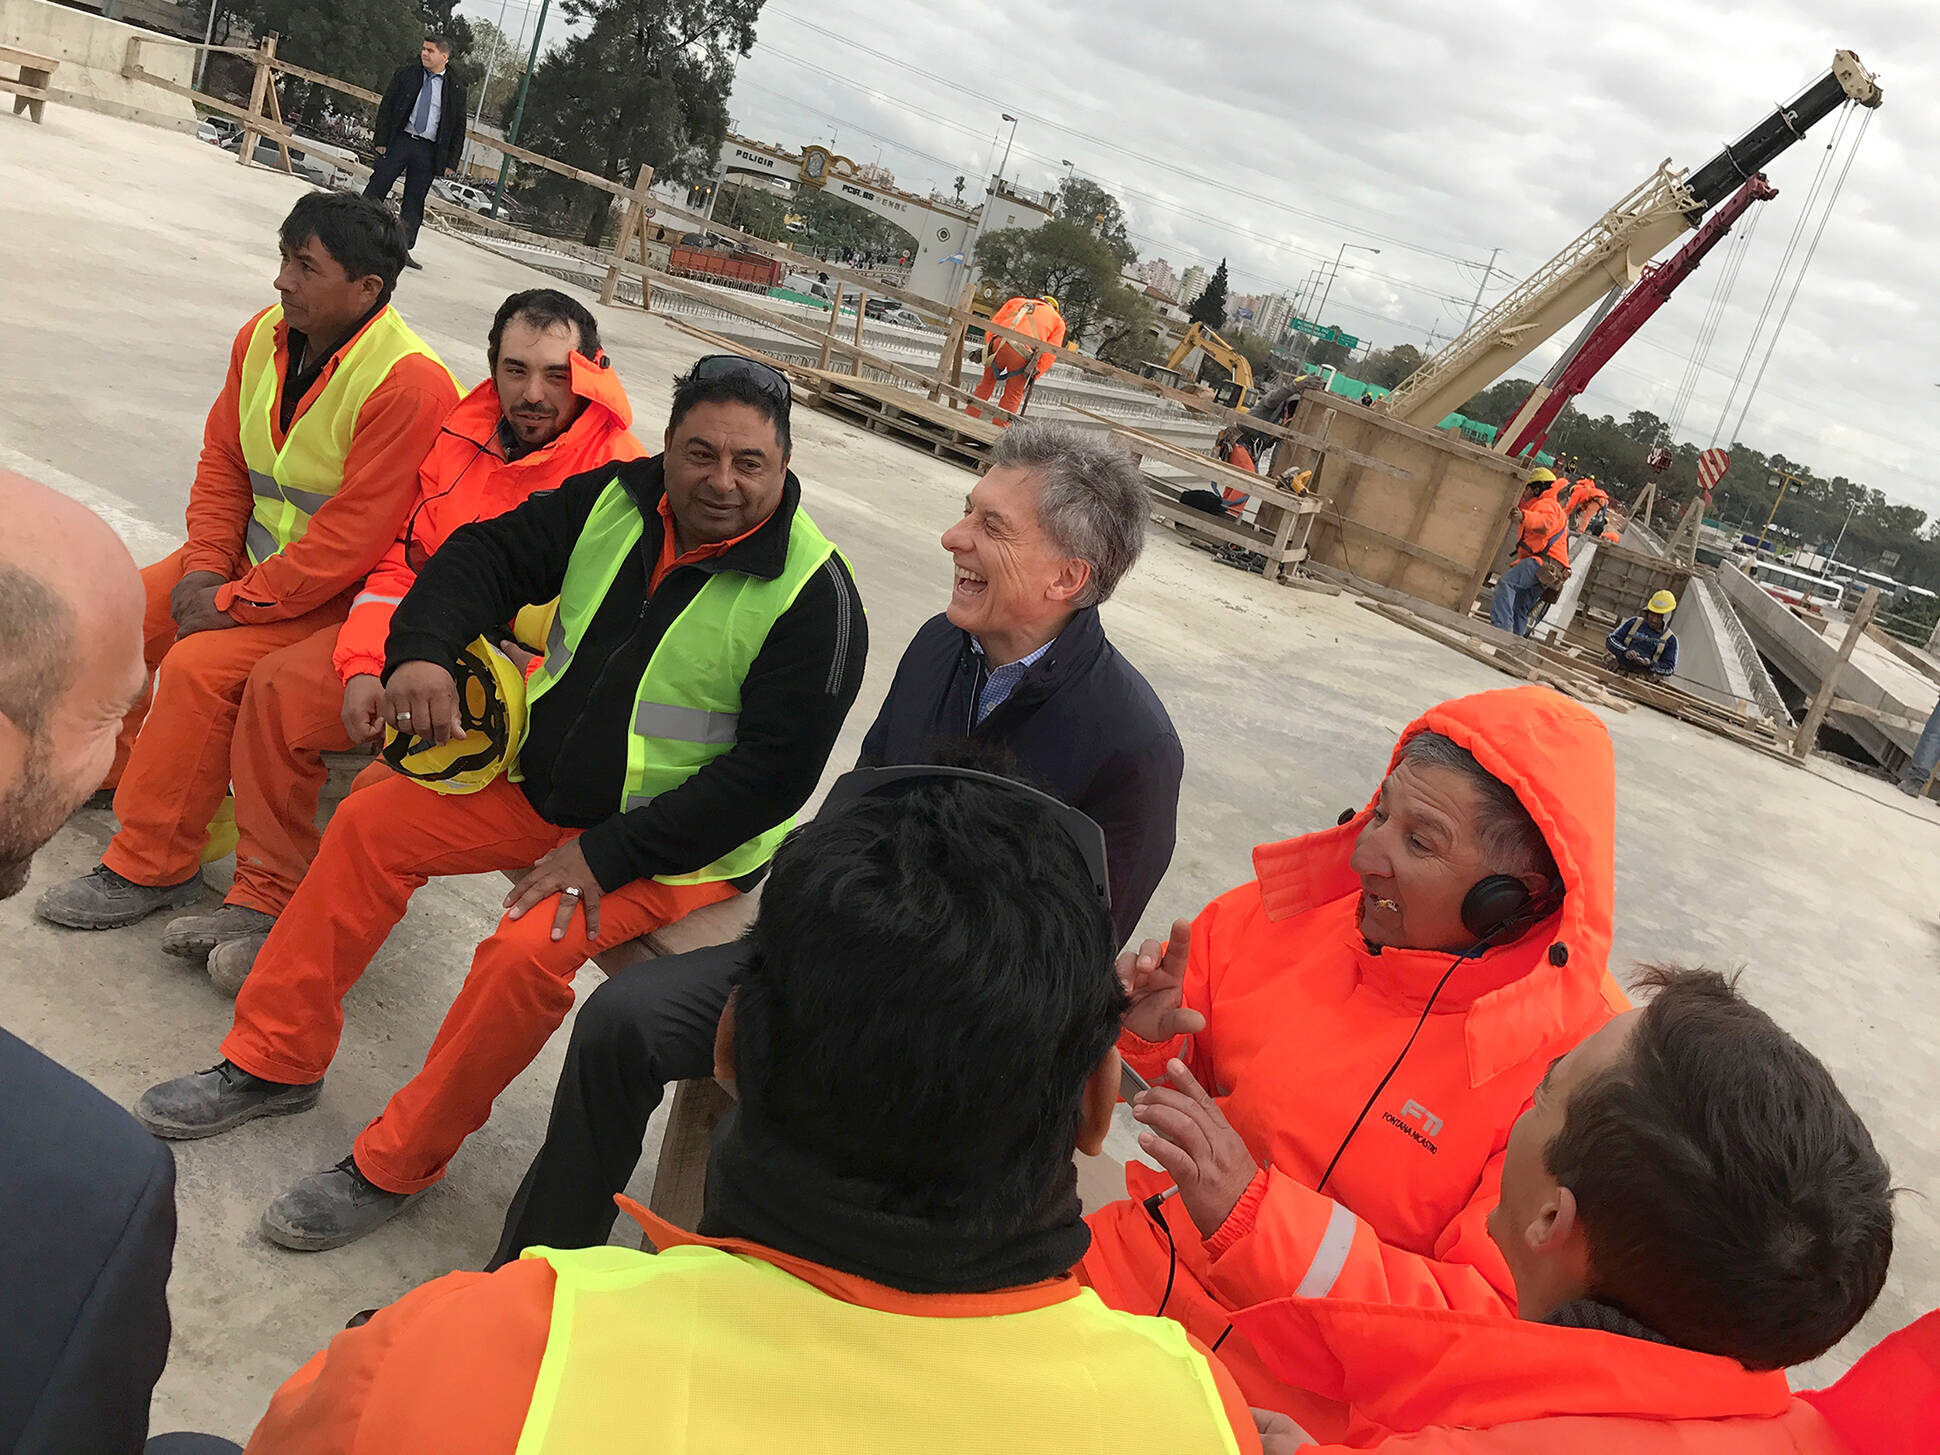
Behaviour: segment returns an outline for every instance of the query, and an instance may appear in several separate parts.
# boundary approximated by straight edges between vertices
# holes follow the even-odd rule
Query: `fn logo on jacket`
[[[1400,1114],[1384,1109],[1381,1117],[1382,1121],[1406,1134],[1432,1155],[1439,1152],[1433,1138],[1440,1134],[1444,1126],[1443,1119],[1433,1114],[1418,1101],[1410,1099],[1403,1103]]]

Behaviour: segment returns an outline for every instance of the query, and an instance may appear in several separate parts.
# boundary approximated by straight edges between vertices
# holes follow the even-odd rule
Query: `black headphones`
[[[1531,895],[1526,885],[1517,877],[1494,873],[1478,881],[1466,895],[1461,907],[1461,920],[1466,930],[1480,942],[1493,941],[1527,914],[1531,902]]]

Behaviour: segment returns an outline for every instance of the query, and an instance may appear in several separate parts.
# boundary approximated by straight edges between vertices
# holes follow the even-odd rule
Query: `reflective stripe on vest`
[[[617,809],[628,812],[679,786],[735,745],[744,681],[771,629],[818,571],[830,566],[836,550],[799,506],[792,517],[786,560],[779,577],[767,581],[732,570],[715,571],[662,635],[637,686],[628,737],[626,782]],[[639,548],[645,530],[641,510],[617,477],[604,487],[573,547],[541,667],[528,679],[527,700],[529,709],[569,670],[580,642],[628,556]],[[686,884],[739,878],[764,866],[794,822],[791,816],[706,866],[687,874],[657,876],[663,883]]]
[[[303,535],[312,517],[339,491],[359,411],[400,360],[418,353],[445,367],[388,305],[339,359],[322,391],[296,419],[279,450],[273,442],[280,382],[275,361],[275,329],[283,314],[280,305],[269,309],[256,323],[241,367],[239,401],[240,441],[254,500],[244,539],[251,562],[259,565]]]
[[[839,1450],[851,1455],[948,1451],[955,1455],[1012,1455],[1020,1449],[1238,1453],[1210,1367],[1175,1322],[1110,1311],[1089,1288],[1044,1307],[995,1316],[955,1317],[884,1311],[842,1301],[763,1261],[705,1246],[680,1246],[656,1255],[608,1246],[567,1253],[531,1249],[556,1271],[550,1330],[516,1455],[616,1455],[623,1451],[732,1455]]]

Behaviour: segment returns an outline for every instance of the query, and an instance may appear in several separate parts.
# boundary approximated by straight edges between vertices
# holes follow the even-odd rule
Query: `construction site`
[[[1707,250],[1786,168],[1785,148],[1838,109],[1877,108],[1881,86],[1844,51],[1819,82],[1718,154],[1664,164],[1372,407],[1315,386],[1274,416],[1245,387],[1201,388],[1198,362],[1134,374],[1065,345],[1030,394],[1027,412],[1111,434],[1138,460],[1152,499],[1146,553],[1103,614],[1111,635],[1165,701],[1186,750],[1176,852],[1140,933],[1154,936],[1252,874],[1252,847],[1328,825],[1369,798],[1401,729],[1431,703],[1492,688],[1538,682],[1589,706],[1609,728],[1617,763],[1615,976],[1661,962],[1743,971],[1743,990],[1827,1063],[1878,1141],[1901,1189],[1887,1291],[1843,1345],[1793,1376],[1799,1388],[1829,1382],[1884,1335],[1940,1304],[1940,1153],[1918,1128],[1940,1095],[1940,907],[1933,898],[1940,802],[1894,788],[1940,695],[1940,656],[1877,629],[1877,587],[1833,603],[1785,602],[1703,527],[1704,500],[1651,500],[1572,544],[1569,579],[1527,639],[1489,624],[1489,586],[1515,539],[1515,511],[1549,419],[1673,288],[1680,249]],[[700,354],[735,351],[784,369],[795,387],[793,468],[820,525],[851,562],[873,635],[866,681],[822,782],[849,768],[908,639],[949,597],[950,559],[939,546],[1008,420],[970,394],[981,346],[1043,347],[978,310],[974,274],[946,260],[969,249],[980,208],[942,219],[899,282],[806,257],[665,201],[640,174],[585,180],[613,194],[622,219],[609,249],[559,242],[455,205],[435,204],[395,306],[468,388],[486,375],[486,329],[505,295],[553,278],[592,307],[646,444],[656,449],[675,378]],[[279,222],[310,182],[195,140],[197,116],[238,109],[192,95],[189,47],[77,11],[30,33],[22,19],[44,0],[0,0],[0,62],[45,103],[38,115],[0,116],[0,465],[49,484],[105,516],[143,564],[178,547],[206,415],[238,324],[271,301]],[[432,881],[346,1001],[347,1032],[317,1112],[174,1148],[179,1181],[172,1348],[152,1424],[245,1438],[276,1387],[353,1316],[449,1270],[482,1267],[545,1123],[567,1036],[557,1034],[414,1214],[339,1252],[292,1256],[258,1234],[258,1209],[288,1181],[328,1162],[419,1063],[505,890],[496,875]],[[159,949],[160,917],[117,935],[71,934],[30,913],[40,888],[90,869],[115,829],[110,812],[84,809],[37,859],[32,888],[4,904],[0,1024],[126,1105],[223,1035],[233,1003]],[[804,302],[672,271],[665,233],[701,228],[830,291]],[[1576,339],[1493,448],[1438,425],[1549,338]],[[1674,680],[1612,671],[1603,638],[1654,591],[1673,590],[1684,657]],[[283,144],[273,46],[251,48],[258,92],[236,120]],[[722,166],[808,168],[810,153],[741,139]],[[664,1132],[680,1101],[657,1115],[632,1192],[651,1200]],[[1228,487],[1249,498],[1229,519],[1191,508],[1181,494]],[[1227,430],[1257,445],[1258,475],[1212,457]],[[1107,1154],[1140,1156],[1124,1106]],[[916,325],[871,316],[869,297],[912,310]],[[589,962],[575,986],[583,1000],[603,974]],[[233,861],[208,867],[213,899]]]

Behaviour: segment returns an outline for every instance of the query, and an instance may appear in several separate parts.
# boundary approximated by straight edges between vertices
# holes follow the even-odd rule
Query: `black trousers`
[[[424,206],[430,187],[438,172],[438,152],[435,144],[401,131],[377,159],[365,195],[369,199],[385,201],[400,174],[405,179],[400,213],[408,248],[415,248],[423,216]]]
[[[604,1245],[616,1218],[614,1195],[625,1190],[639,1159],[647,1126],[669,1082],[711,1075],[715,1034],[743,951],[738,941],[632,967],[596,989],[578,1012],[554,1100],[546,1138],[513,1200],[491,1270],[513,1260],[528,1246],[572,1249]]]

